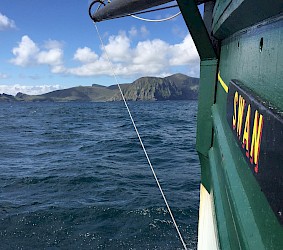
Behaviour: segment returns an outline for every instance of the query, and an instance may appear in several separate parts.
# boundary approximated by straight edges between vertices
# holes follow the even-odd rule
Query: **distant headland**
[[[138,79],[131,83],[125,84],[120,84],[126,100],[133,101],[151,101],[174,100],[193,100],[197,99],[199,84],[199,78],[190,77],[183,74],[176,74],[163,78],[157,77],[143,77]],[[112,85],[108,87],[100,85],[94,84],[91,86],[82,86],[53,91],[42,95],[29,95],[19,92],[15,96],[4,94],[6,93],[0,94],[0,102],[72,102],[74,101],[91,102],[121,101],[122,99],[117,85]]]

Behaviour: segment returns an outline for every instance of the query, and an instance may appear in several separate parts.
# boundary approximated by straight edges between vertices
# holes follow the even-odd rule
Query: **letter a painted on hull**
[[[256,110],[255,112],[253,129],[251,146],[250,157],[251,157],[250,159],[251,163],[255,164],[255,172],[258,173],[258,161],[260,150],[260,146],[262,134],[263,122],[263,116]]]

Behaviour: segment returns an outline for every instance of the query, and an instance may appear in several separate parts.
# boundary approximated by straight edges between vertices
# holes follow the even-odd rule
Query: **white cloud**
[[[15,23],[14,21],[10,19],[6,16],[0,13],[0,31],[7,29],[15,28],[16,26],[15,27]]]
[[[104,75],[112,75],[111,66],[111,65],[106,59],[100,58],[98,60],[94,62],[81,65],[82,66],[66,69],[66,73],[69,74],[80,76],[85,76]]]
[[[61,89],[61,86],[59,85],[44,85],[32,86],[28,86],[16,84],[12,85],[0,85],[0,93],[7,93],[5,94],[15,95],[19,92],[28,94],[32,95],[36,95],[45,93],[56,90]]]
[[[46,65],[54,66],[62,64],[62,60],[63,52],[62,50],[58,48],[54,48],[47,51],[40,51],[37,55],[37,62],[40,64],[48,64]]]
[[[147,30],[146,26],[142,26],[140,30],[140,31],[142,35],[142,37],[145,37],[149,35],[149,31]]]
[[[78,48],[74,56],[74,59],[84,63],[90,63],[98,59],[98,55],[95,52],[91,51],[91,49],[87,47],[83,47],[85,48]]]
[[[114,67],[115,74],[121,77],[138,77],[146,75],[168,75],[169,72],[178,72],[181,66],[183,71],[187,67],[187,73],[191,76],[199,76],[199,57],[191,37],[189,34],[180,43],[174,44],[170,44],[160,39],[148,40],[141,41],[134,45],[133,38],[136,34],[148,33],[144,26],[139,29],[133,28],[128,32],[121,32],[117,35],[110,36],[105,46],[107,55],[101,46],[101,51],[97,52],[88,47],[82,47],[77,49],[73,55],[73,59],[78,62],[77,66],[69,67],[63,64],[63,52],[62,43],[52,40],[47,41],[44,48],[40,47],[27,36],[23,36],[21,41],[18,46],[13,49],[13,53],[15,57],[10,61],[16,65],[22,66],[39,65],[46,65],[50,66],[50,71],[55,74],[73,75],[82,77],[87,76],[99,76],[103,75],[112,76],[113,74],[112,70]],[[110,64],[108,60],[108,56],[111,61]]]
[[[8,75],[3,73],[0,73],[0,79],[4,79],[8,78]]]
[[[23,36],[20,43],[19,43],[18,47],[16,47],[12,49],[12,53],[14,54],[15,58],[11,59],[11,62],[16,65],[21,66],[26,66],[34,63],[36,59],[37,54],[39,53],[39,49],[35,43],[27,36]]]
[[[66,71],[66,69],[64,65],[54,65],[53,67],[52,65],[51,72],[56,74],[65,73]]]
[[[168,55],[168,49],[170,45],[159,39],[154,39],[156,40],[139,42],[134,50],[133,59],[133,63],[139,65],[162,64],[166,63],[166,59]]]
[[[45,50],[40,49],[40,47],[31,39],[26,35],[22,37],[21,41],[18,46],[12,49],[12,52],[15,57],[9,61],[16,65],[25,67],[25,66],[41,64],[49,65],[51,68],[56,67],[63,64],[63,51],[61,47],[61,43],[53,40],[50,40],[45,43]]]
[[[110,58],[115,62],[127,62],[130,60],[131,56],[130,40],[126,35],[125,33],[122,33],[116,36],[110,36],[108,44],[105,45],[105,48],[109,57]]]
[[[138,34],[138,29],[137,31],[136,27],[132,27],[129,31],[130,32],[128,32],[131,37],[136,37]]]
[[[57,49],[55,48],[62,49],[64,44],[65,43],[56,40],[48,39],[50,40],[45,41],[43,47],[46,49]]]
[[[143,25],[139,30],[135,27],[133,26],[128,32],[129,36],[132,37],[140,37],[144,38],[148,36],[149,35],[149,31],[147,30],[146,26]]]
[[[159,39],[141,41],[135,46],[131,46],[131,40],[125,33],[121,32],[116,36],[111,36],[105,46],[108,55],[111,61],[112,65],[110,64],[104,51],[102,51],[100,56],[89,48],[86,47],[76,51],[74,58],[78,59],[83,64],[77,67],[66,69],[65,73],[74,75],[83,76],[108,75],[113,75],[112,66],[115,70],[115,74],[122,76],[133,76],[137,77],[145,75],[167,75],[173,67],[184,66],[188,67],[188,73],[192,76],[198,76],[199,72],[199,57],[193,42],[191,36],[187,35],[180,43],[172,45]],[[135,34],[136,29],[132,28],[129,33],[131,35]],[[85,58],[92,58],[92,61],[82,60]]]
[[[199,58],[198,54],[195,47],[194,43],[190,35],[189,35],[187,36],[186,36],[182,43],[173,45],[171,47],[171,52],[170,65],[174,66],[177,65],[194,64],[192,63],[198,62]]]

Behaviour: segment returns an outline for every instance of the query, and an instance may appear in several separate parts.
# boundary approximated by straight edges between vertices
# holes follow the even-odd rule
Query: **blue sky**
[[[88,7],[91,1],[87,0],[31,0],[27,1],[17,0],[1,0],[0,5],[0,93],[15,94],[19,92],[30,94],[38,94],[58,89],[81,85],[88,86],[95,83],[108,86],[115,83],[112,74],[112,69],[102,48],[94,25],[88,15]],[[102,22],[97,24],[108,54],[117,75],[119,83],[127,83],[143,76],[165,76],[179,72],[192,76],[199,76],[199,57],[181,15],[172,20],[160,23],[152,23],[140,21],[130,17]],[[174,14],[180,10],[175,8],[142,16],[154,19],[163,18]]]

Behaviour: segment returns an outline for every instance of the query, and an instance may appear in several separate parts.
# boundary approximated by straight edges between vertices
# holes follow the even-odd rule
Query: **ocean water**
[[[0,110],[0,249],[183,249],[149,167],[126,110],[122,102],[110,103],[1,103]],[[129,105],[151,160],[184,239],[189,249],[196,249],[199,196],[200,168],[195,146],[197,101],[169,101],[167,102],[130,102]]]

